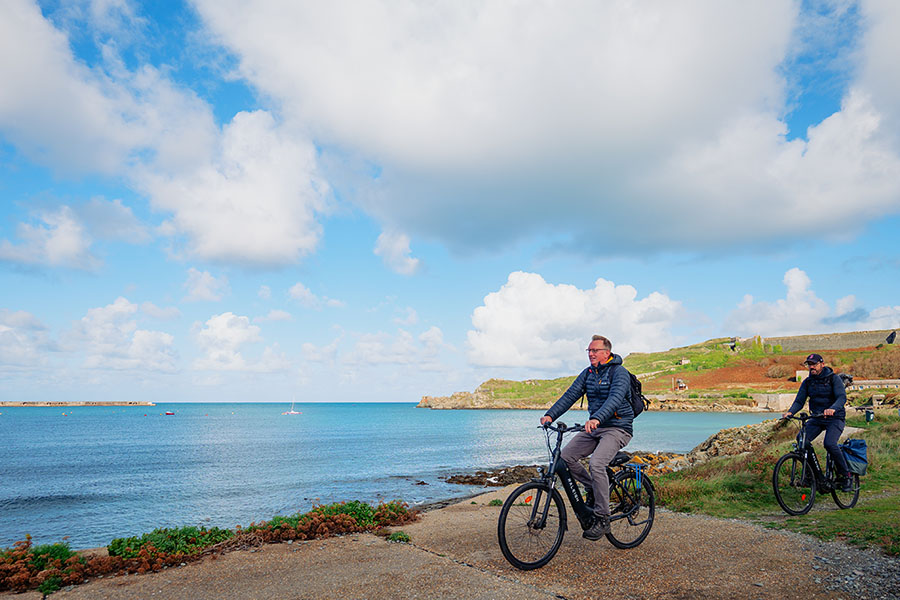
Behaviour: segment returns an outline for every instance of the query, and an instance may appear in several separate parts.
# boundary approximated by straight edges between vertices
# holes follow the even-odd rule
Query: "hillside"
[[[799,386],[795,378],[796,371],[804,369],[802,362],[808,353],[818,351],[837,372],[849,372],[858,378],[900,377],[900,348],[882,343],[891,330],[834,334],[812,335],[766,339],[758,336],[746,339],[718,338],[691,345],[653,353],[632,353],[625,358],[625,366],[642,380],[645,394],[656,399],[650,409],[679,410],[748,410],[756,404],[750,394],[794,394]],[[483,383],[473,392],[458,392],[446,397],[423,396],[418,406],[425,408],[546,408],[556,400],[571,383],[576,374],[547,380],[533,379],[522,381],[491,379]],[[676,390],[678,380],[684,381],[685,389]]]

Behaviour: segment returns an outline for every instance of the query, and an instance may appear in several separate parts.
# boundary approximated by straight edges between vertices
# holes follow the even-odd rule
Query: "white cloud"
[[[242,353],[242,347],[264,341],[260,335],[260,328],[250,323],[250,319],[245,316],[238,316],[231,312],[212,316],[203,326],[195,326],[197,344],[205,355],[193,363],[194,370],[233,371],[259,372],[263,373],[286,370],[291,366],[289,361],[276,345],[265,347],[260,358],[256,360],[247,360]]]
[[[795,267],[786,272],[783,279],[786,289],[786,297],[773,302],[757,301],[750,295],[746,295],[738,307],[729,314],[725,322],[726,331],[745,336],[754,335],[772,336],[795,335],[841,331],[850,331],[894,328],[900,326],[900,306],[881,306],[870,311],[858,306],[856,298],[851,295],[838,299],[833,309],[811,289],[811,280],[805,272]]]
[[[467,333],[470,362],[479,366],[502,367],[525,367],[552,370],[576,368],[588,364],[584,351],[592,334],[606,335],[613,343],[614,352],[623,356],[635,351],[648,351],[673,345],[670,331],[682,309],[681,304],[658,292],[654,292],[639,300],[633,286],[615,284],[602,278],[597,280],[594,288],[585,290],[566,284],[552,285],[535,273],[513,272],[500,290],[487,295],[482,306],[477,307],[472,314],[473,329]]]
[[[173,320],[182,316],[182,312],[175,306],[163,307],[158,307],[153,303],[145,300],[140,307],[141,311],[151,317],[161,320]]]
[[[335,308],[342,308],[346,306],[346,302],[336,299],[329,298],[326,296],[320,297],[315,294],[300,282],[298,282],[290,288],[288,293],[291,298],[298,301],[304,306],[315,309],[321,309],[322,305]]]
[[[30,266],[68,267],[82,269],[94,269],[100,262],[89,252],[92,240],[69,206],[62,206],[54,211],[46,211],[39,214],[37,224],[20,223],[16,231],[21,243],[15,244],[7,240],[0,241],[0,260]]]
[[[324,363],[328,363],[332,364],[337,360],[338,348],[343,336],[339,336],[327,345],[322,346],[318,346],[309,342],[302,344],[302,351],[304,360],[311,362]]]
[[[184,301],[210,301],[217,302],[230,293],[230,288],[227,277],[216,278],[207,271],[202,272],[194,268],[190,268],[188,272],[188,278],[183,287],[189,291]]]
[[[61,171],[95,171],[117,175],[136,161],[149,161],[162,166],[172,166],[188,162],[210,145],[215,133],[211,110],[191,92],[178,87],[151,66],[145,64],[133,73],[125,69],[111,45],[103,46],[102,65],[91,68],[74,59],[67,36],[43,17],[39,6],[27,0],[10,0],[0,4],[0,54],[17,58],[0,62],[0,77],[4,92],[0,97],[0,132],[31,159]]]
[[[417,272],[421,265],[421,261],[417,258],[411,257],[410,242],[409,237],[404,234],[382,232],[377,239],[374,251],[376,255],[381,256],[387,266],[398,273],[405,275],[411,275]]]
[[[10,311],[6,309],[0,309],[0,374],[8,371],[39,367],[45,365],[47,360],[47,353],[58,349],[56,345],[50,338],[44,325],[33,314],[23,311]]]
[[[83,352],[85,356],[84,367],[102,369],[177,372],[177,354],[173,347],[174,336],[165,332],[139,329],[134,317],[139,307],[120,296],[113,303],[103,307],[89,309],[86,314],[67,335],[69,349]]]
[[[406,317],[398,317],[393,319],[394,323],[402,326],[406,326],[415,325],[418,321],[418,315],[416,311],[411,307],[406,307]]]
[[[267,315],[253,318],[253,322],[288,321],[292,320],[292,315],[286,311],[278,309],[272,309]]]
[[[417,338],[407,330],[400,329],[393,335],[382,332],[362,334],[356,337],[352,350],[344,357],[344,361],[357,366],[372,365],[398,365],[423,370],[438,370],[442,368],[438,354],[440,350],[446,347],[441,330],[436,327],[432,327]]]
[[[75,207],[82,220],[95,238],[106,239],[135,243],[143,243],[152,239],[148,230],[134,215],[130,207],[124,206],[119,198],[109,201],[99,198],[94,198],[89,202],[82,206]]]
[[[239,57],[241,73],[254,85],[280,102],[288,121],[305,124],[321,144],[338,155],[334,176],[350,182],[342,192],[382,222],[385,230],[438,240],[460,251],[500,247],[539,234],[551,235],[570,251],[631,253],[670,249],[708,252],[754,244],[783,245],[805,232],[834,236],[847,235],[847,215],[860,227],[874,218],[900,212],[900,170],[895,113],[900,105],[896,64],[899,11],[888,1],[865,3],[874,25],[864,18],[861,77],[843,55],[834,67],[847,90],[841,111],[810,130],[808,140],[787,141],[784,115],[791,111],[793,81],[785,80],[784,65],[799,65],[809,49],[810,30],[841,27],[842,7],[812,7],[778,1],[701,3],[688,6],[670,2],[553,4],[465,3],[424,4],[261,1],[250,6],[236,1],[200,0],[197,9],[213,32]],[[405,236],[384,233],[377,250],[391,268],[406,274],[416,269]],[[833,219],[797,218],[814,198]],[[378,175],[367,186],[365,172],[374,162]],[[352,157],[362,157],[355,172]]]
[[[210,106],[191,91],[173,82],[163,70],[144,62],[132,72],[117,52],[117,45],[105,36],[110,32],[122,37],[144,22],[128,1],[98,2],[71,18],[60,18],[61,24],[103,33],[99,59],[90,67],[73,57],[67,35],[44,18],[38,6],[24,0],[0,3],[0,53],[18,59],[0,62],[0,77],[4,92],[0,97],[0,135],[32,160],[65,173],[97,172],[123,178],[139,191],[148,196],[153,207],[172,216],[158,231],[172,237],[177,253],[203,259],[272,267],[292,263],[314,250],[322,232],[314,214],[323,210],[329,187],[317,173],[317,151],[301,129],[288,131],[267,112],[239,113],[220,131],[216,126]],[[106,214],[106,218],[129,218],[131,231],[140,233],[138,238],[119,230],[117,239],[126,234],[129,241],[146,241],[148,234],[121,204],[113,205],[119,215]]]
[[[322,232],[314,214],[325,209],[324,199],[329,187],[316,173],[316,151],[313,145],[299,134],[290,134],[277,124],[269,113],[258,111],[250,113],[240,112],[223,130],[215,152],[188,168],[168,173],[147,170],[140,176],[140,186],[150,195],[153,205],[173,214],[163,231],[171,235],[186,237],[188,254],[205,259],[263,266],[283,265],[295,262],[315,249]]]

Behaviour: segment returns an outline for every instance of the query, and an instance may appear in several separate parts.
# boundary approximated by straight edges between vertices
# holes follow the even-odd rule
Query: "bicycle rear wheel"
[[[634,548],[644,541],[652,527],[655,516],[655,492],[650,478],[642,474],[639,488],[636,474],[632,469],[620,470],[613,479],[610,490],[610,531],[605,536],[616,547],[622,549]]]
[[[814,504],[816,488],[814,472],[809,464],[804,472],[802,457],[795,453],[788,453],[777,460],[773,474],[773,490],[778,503],[784,511],[791,515],[799,515],[806,514]]]
[[[853,473],[849,474],[852,485],[852,490],[849,492],[844,492],[836,488],[831,491],[834,502],[842,509],[846,509],[854,507],[858,500],[860,486],[858,474]]]
[[[566,514],[562,499],[557,490],[550,491],[545,483],[529,482],[519,487],[511,493],[502,507],[498,522],[498,541],[504,557],[515,567],[522,570],[529,570],[541,567],[551,560],[560,548],[566,529]]]

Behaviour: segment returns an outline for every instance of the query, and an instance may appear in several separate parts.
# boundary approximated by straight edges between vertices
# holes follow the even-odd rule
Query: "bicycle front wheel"
[[[832,489],[831,493],[834,501],[841,509],[848,509],[854,507],[858,501],[860,485],[858,474],[853,473],[849,475],[852,485],[852,490],[849,492],[844,492],[838,489]]]
[[[504,557],[515,567],[522,570],[529,570],[541,567],[548,563],[560,548],[566,529],[566,514],[562,499],[557,489],[550,491],[546,484],[535,482],[529,482],[519,487],[510,494],[501,510],[498,523],[498,541]]]
[[[619,471],[613,479],[610,490],[610,531],[605,536],[616,547],[622,549],[634,548],[644,541],[651,529],[655,516],[655,492],[650,478],[642,473],[639,487],[636,473],[631,469]]]
[[[777,460],[773,474],[773,490],[778,503],[784,511],[791,515],[802,515],[807,513],[814,504],[816,488],[815,481],[815,474],[809,464],[804,471],[802,457],[795,453],[788,453]]]

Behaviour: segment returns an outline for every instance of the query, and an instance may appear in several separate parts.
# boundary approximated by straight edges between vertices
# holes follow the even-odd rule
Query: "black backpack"
[[[631,403],[635,418],[645,410],[649,408],[650,401],[642,394],[642,384],[638,377],[626,369],[626,371],[630,378],[630,387],[628,397]]]
[[[630,386],[626,397],[631,403],[635,418],[645,410],[649,408],[650,400],[643,395],[642,390],[642,384],[638,377],[626,369],[625,369],[630,378]],[[581,405],[583,408],[584,395],[581,398]]]

